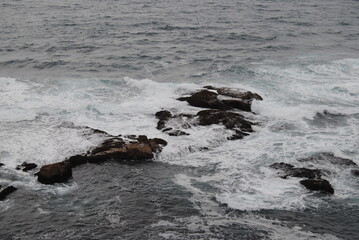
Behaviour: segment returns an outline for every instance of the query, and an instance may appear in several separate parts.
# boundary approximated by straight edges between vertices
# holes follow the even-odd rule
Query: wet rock
[[[297,160],[300,162],[312,162],[320,164],[320,163],[327,162],[335,165],[348,166],[357,166],[357,164],[351,160],[349,159],[334,156],[334,154],[333,153],[323,152],[324,153],[319,153],[307,158],[299,159]]]
[[[4,166],[6,164],[0,163],[0,167]]]
[[[16,170],[21,170],[25,172],[26,172],[33,169],[37,167],[37,164],[33,163],[30,163],[24,162],[20,165],[17,165]]]
[[[124,136],[131,141],[126,141],[122,138],[118,137],[114,137],[106,140],[86,154],[82,155],[76,155],[71,157],[66,160],[70,165],[72,167],[87,163],[100,163],[107,160],[124,161],[133,160],[138,161],[149,160],[153,158],[155,153],[162,151],[163,147],[167,145],[167,143],[165,140],[158,138],[148,139],[147,136],[141,135],[140,136],[130,135],[131,136]]]
[[[218,94],[214,92],[206,90],[199,90],[201,91],[195,93],[191,96],[187,98],[187,102],[191,105],[196,107],[209,108],[228,110],[232,108],[232,107],[225,105],[222,101],[217,98]]]
[[[263,100],[263,98],[259,95],[257,93],[253,93],[249,91],[238,89],[228,88],[222,87],[224,88],[219,88],[211,86],[204,86],[204,88],[212,90],[216,90],[220,95],[226,96],[234,98],[238,98],[244,100],[254,100],[252,99],[259,100]]]
[[[173,130],[175,131],[170,131],[169,130],[168,135],[172,136],[176,136],[191,135],[183,131],[179,130]]]
[[[157,112],[155,115],[157,119],[162,120],[168,120],[172,117],[172,113],[167,110],[164,110]]]
[[[301,180],[300,183],[308,189],[314,191],[319,191],[325,193],[334,194],[334,190],[330,183],[326,180],[322,179],[308,179],[304,180]]]
[[[285,175],[282,176],[282,178],[293,177],[304,178],[313,179],[317,179],[321,178],[321,171],[318,169],[299,168],[295,168],[293,165],[281,162],[282,163],[275,163],[269,166],[272,168],[277,169],[283,171]]]
[[[252,127],[253,123],[245,119],[243,115],[237,113],[225,111],[217,110],[204,110],[197,113],[198,119],[198,124],[202,126],[205,126],[215,124],[223,124],[227,129],[231,129],[233,130],[238,129],[242,131],[243,132],[253,132],[253,131]]]
[[[40,183],[47,184],[61,183],[65,182],[72,177],[72,170],[71,166],[68,162],[64,161],[65,162],[59,162],[47,165],[45,165],[41,167],[39,172],[34,175],[38,175],[38,180]]]
[[[88,163],[88,157],[85,155],[74,155],[76,156],[72,156],[65,161],[72,167],[72,168],[80,165]]]
[[[350,171],[353,176],[358,177],[359,177],[359,169],[353,169]]]
[[[18,189],[12,186],[9,186],[7,187],[0,192],[0,201],[3,201],[7,196],[8,195],[17,190]]]

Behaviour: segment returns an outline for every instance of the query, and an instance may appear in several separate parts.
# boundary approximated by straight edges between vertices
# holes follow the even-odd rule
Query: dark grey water
[[[40,0],[12,1],[2,0],[1,7],[0,49],[1,53],[0,71],[5,74],[25,76],[39,74],[45,77],[72,75],[107,78],[128,76],[138,79],[146,78],[162,81],[189,81],[245,71],[245,67],[253,62],[278,59],[285,61],[296,60],[307,55],[315,60],[358,57],[359,20],[358,15],[359,10],[358,1],[347,0],[337,1],[248,1],[212,1],[206,0],[194,1],[122,1],[106,0],[52,1]]]
[[[184,1],[48,0],[2,0],[0,5],[0,161],[6,165],[0,168],[0,185],[12,184],[19,189],[0,205],[0,239],[359,239],[359,180],[350,174],[350,169],[329,164],[315,164],[311,166],[332,173],[326,177],[333,185],[336,193],[331,197],[311,193],[298,184],[298,179],[281,179],[267,166],[281,161],[305,167],[296,160],[319,152],[331,152],[359,163],[359,1],[339,0],[297,1],[291,0],[229,1]],[[251,117],[259,123],[252,135],[241,141],[227,142],[227,131],[219,127],[193,128],[189,137],[170,137],[156,130],[155,112],[163,108],[192,113],[196,110],[174,99],[181,94],[209,84],[250,89],[261,94],[265,100],[252,104],[256,115]],[[85,152],[103,139],[95,136],[87,137],[78,130],[71,128],[71,123],[101,129],[113,134],[144,134],[165,139],[170,143],[153,162],[135,165],[124,165],[111,162],[101,165],[87,165],[75,168],[72,182],[61,185],[45,186],[37,182],[32,173],[15,172],[14,167],[26,160],[40,165],[61,161],[72,155]],[[200,151],[205,146],[209,151]]]

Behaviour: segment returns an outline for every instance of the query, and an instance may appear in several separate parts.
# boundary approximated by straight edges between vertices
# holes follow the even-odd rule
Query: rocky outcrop
[[[237,109],[250,112],[251,108],[252,100],[263,100],[263,98],[257,94],[252,92],[238,89],[224,88],[218,88],[210,86],[205,86],[204,89],[198,91],[192,94],[191,96],[178,98],[178,100],[182,101],[186,101],[192,106],[204,108],[218,109],[223,110]]]
[[[41,167],[39,172],[37,174],[39,182],[46,184],[60,183],[65,182],[72,177],[72,168],[87,163],[100,163],[107,160],[122,161],[142,161],[152,159],[155,153],[160,152],[167,143],[165,140],[158,138],[149,139],[143,135],[138,136],[130,135],[131,136],[117,137],[113,137],[109,138],[85,154],[72,156],[62,162],[46,165]]]
[[[64,161],[65,162],[59,162],[47,165],[45,165],[41,167],[39,172],[35,174],[38,178],[39,183],[48,184],[61,183],[65,182],[71,178],[72,176],[72,170],[71,165]]]
[[[252,93],[252,92],[241,89],[236,89],[223,87],[221,88],[210,86],[204,86],[204,88],[217,91],[218,94],[221,95],[229,97],[236,98],[244,100],[263,100],[263,98],[259,95],[256,93]]]
[[[326,180],[321,178],[322,176],[322,171],[318,169],[298,168],[294,167],[294,165],[282,162],[278,163],[274,163],[268,167],[279,170],[285,174],[281,176],[281,177],[285,179],[289,177],[308,178],[304,180],[301,180],[300,183],[308,189],[311,190],[315,191],[319,191],[327,193],[334,194],[334,190],[330,183]]]
[[[0,191],[0,201],[6,200],[5,199],[7,196],[8,195],[17,190],[18,189],[12,186],[9,186],[4,189]]]
[[[32,163],[23,162],[21,165],[17,165],[16,170],[21,170],[25,172],[29,171],[30,170],[34,169],[38,166],[36,165],[38,164]]]
[[[66,160],[69,164],[73,167],[87,163],[99,163],[103,162],[107,160],[122,161],[143,161],[148,160],[153,158],[155,153],[158,153],[162,151],[163,147],[167,145],[167,143],[165,140],[158,138],[149,139],[143,135],[138,136],[132,136],[116,137],[110,138],[104,141],[86,154],[72,156]]]
[[[333,153],[323,152],[324,153],[319,153],[307,158],[299,159],[297,160],[300,162],[311,162],[320,164],[325,162],[330,163],[335,165],[348,166],[357,166],[357,164],[353,161],[349,159],[334,156],[334,154]]]
[[[269,166],[271,167],[271,168],[283,171],[284,175],[280,176],[283,178],[292,177],[304,178],[313,179],[320,179],[321,177],[321,171],[318,169],[298,168],[294,167],[293,165],[281,162],[282,163],[275,163]]]
[[[306,180],[301,180],[300,183],[308,189],[314,191],[319,191],[323,193],[325,193],[334,194],[334,190],[330,183],[326,180],[322,179],[304,179]]]
[[[227,129],[233,130],[234,134],[229,138],[230,140],[241,139],[246,136],[253,131],[252,126],[254,123],[248,120],[242,115],[238,113],[228,111],[218,110],[203,110],[199,112],[195,115],[185,114],[173,115],[170,111],[164,110],[166,111],[160,111],[155,114],[159,120],[156,128],[163,131],[161,132],[165,132],[171,136],[175,136],[190,135],[184,131],[180,129],[174,129],[174,127],[169,127],[167,124],[170,119],[176,120],[177,124],[186,129],[191,128],[191,126],[206,126],[215,124],[219,124],[223,125]]]

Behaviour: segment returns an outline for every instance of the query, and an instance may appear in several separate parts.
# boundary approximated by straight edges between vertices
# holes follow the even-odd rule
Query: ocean
[[[0,161],[0,186],[12,185],[19,189],[0,202],[0,239],[326,239],[359,239],[359,178],[351,173],[353,167],[339,166],[329,162],[311,163],[297,161],[324,152],[359,163],[359,1],[355,0],[284,0],[230,0],[224,1],[150,0],[2,0],[0,4]],[[264,101],[252,101],[252,113],[242,113],[254,122],[253,133],[240,140],[228,141],[231,131],[220,125],[196,126],[186,130],[191,135],[171,136],[156,129],[156,112],[166,109],[174,113],[195,113],[201,110],[176,99],[207,85],[250,90],[261,95]],[[136,134],[165,139],[169,143],[152,161],[134,164],[126,164],[110,161],[100,164],[87,164],[73,169],[73,177],[69,182],[43,186],[34,175],[35,171],[24,172],[14,169],[24,161],[43,165],[62,161],[71,156],[84,153],[104,140],[104,136],[84,134],[84,129],[73,126],[88,126],[116,135]],[[306,190],[294,176],[284,179],[269,165],[282,161],[298,167],[321,168],[336,191],[332,196]]]

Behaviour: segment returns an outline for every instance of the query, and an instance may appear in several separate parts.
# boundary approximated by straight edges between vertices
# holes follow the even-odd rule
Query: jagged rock
[[[275,163],[271,165],[270,166],[270,167],[276,169],[281,170],[286,174],[281,178],[287,178],[288,176],[301,178],[316,179],[320,179],[321,177],[321,171],[318,169],[297,168],[296,169],[293,165],[281,162],[282,163]]]
[[[12,186],[9,186],[7,187],[0,192],[0,201],[4,200],[7,196],[8,195],[13,192],[17,190],[18,189]]]
[[[316,191],[320,191],[324,193],[327,193],[334,194],[334,190],[330,183],[326,180],[322,179],[308,179],[304,180],[301,180],[300,183],[308,189],[311,190]]]
[[[238,98],[244,100],[252,100],[254,99],[259,100],[263,100],[263,98],[259,95],[257,93],[253,93],[249,91],[238,89],[227,88],[223,87],[224,88],[219,88],[211,86],[204,86],[204,88],[212,90],[216,90],[220,95],[226,96],[234,98]]]
[[[20,165],[17,165],[16,170],[21,170],[25,172],[26,172],[33,169],[37,167],[37,164],[33,163],[30,163],[24,162]]]
[[[65,162],[59,162],[47,165],[45,165],[41,167],[39,172],[34,175],[38,175],[38,181],[41,183],[45,184],[49,184],[60,183],[65,182],[72,177],[72,170],[71,166],[68,162],[64,161]]]
[[[131,135],[125,137],[131,140],[130,142],[126,141],[122,138],[118,137],[114,137],[106,140],[86,154],[82,155],[76,155],[71,157],[66,160],[70,165],[72,167],[87,163],[100,163],[106,160],[112,159],[118,161],[137,160],[135,161],[148,160],[154,157],[154,153],[159,153],[166,144],[168,143],[164,140],[159,138],[148,139],[144,134],[139,136]]]
[[[222,124],[228,129],[238,129],[244,132],[253,132],[253,131],[252,127],[253,123],[245,119],[243,115],[237,113],[225,111],[217,110],[204,110],[197,113],[198,119],[198,124],[202,126],[210,125],[215,124]]]
[[[214,124],[223,124],[226,128],[234,131],[234,134],[227,139],[232,140],[241,139],[249,134],[247,133],[253,132],[252,127],[253,123],[245,119],[244,116],[238,113],[220,110],[204,110],[199,112],[195,115],[187,114],[172,115],[169,111],[161,111],[156,113],[156,115],[161,116],[159,121],[157,125],[157,129],[163,129],[162,132],[167,132],[170,136],[174,136],[189,135],[189,134],[179,129],[175,129],[166,126],[168,120],[177,118],[178,122],[189,120],[191,121],[191,124],[187,122],[181,123],[181,128],[186,129],[191,128],[191,125],[195,125],[206,126]]]
[[[357,164],[351,160],[349,159],[334,156],[334,154],[333,153],[323,152],[324,153],[319,153],[307,158],[299,159],[297,160],[300,162],[312,162],[317,163],[328,162],[335,165],[350,166],[357,166]]]

